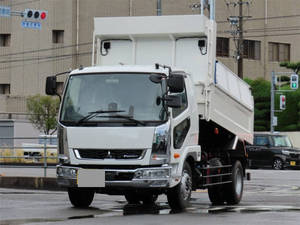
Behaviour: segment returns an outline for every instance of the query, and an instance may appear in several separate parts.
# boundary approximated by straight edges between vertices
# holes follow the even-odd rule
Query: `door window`
[[[254,145],[261,146],[267,146],[269,144],[268,137],[264,136],[256,136],[254,139]]]

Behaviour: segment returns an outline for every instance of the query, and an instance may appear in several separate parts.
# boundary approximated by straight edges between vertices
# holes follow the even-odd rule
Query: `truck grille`
[[[126,172],[128,173],[122,172],[123,173],[116,172],[112,172],[108,171],[106,172],[105,173],[105,180],[108,181],[129,181],[133,179],[134,175],[134,173],[132,173]]]
[[[121,159],[125,160],[136,159],[142,159],[144,155],[144,150],[139,150],[119,149],[108,150],[100,149],[75,149],[74,151],[77,158],[82,159]]]

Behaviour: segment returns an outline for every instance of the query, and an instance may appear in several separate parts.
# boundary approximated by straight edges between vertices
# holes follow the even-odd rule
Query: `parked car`
[[[290,140],[288,136],[277,133],[272,134],[268,134],[254,133],[254,141],[253,145],[248,145],[247,148],[249,163],[250,168],[254,168],[271,167],[274,169],[280,170],[285,168],[298,167],[300,168],[300,149],[294,148],[292,145]]]

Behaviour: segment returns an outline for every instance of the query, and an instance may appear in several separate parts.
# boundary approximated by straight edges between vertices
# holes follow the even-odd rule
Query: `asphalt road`
[[[40,191],[5,189],[0,189],[0,225],[37,224],[35,225],[53,224],[80,225],[78,224],[133,225],[146,225],[165,224],[180,225],[184,224],[195,225],[203,224],[208,225],[214,224],[230,225],[234,224],[245,225],[249,224],[254,225],[267,224],[278,225],[296,225],[300,224],[300,171],[296,171],[286,170],[282,171],[266,170],[251,170],[253,180],[245,182],[244,196],[242,202],[236,206],[211,206],[206,191],[198,191],[193,193],[191,205],[185,212],[179,213],[172,213],[168,206],[164,196],[160,197],[156,206],[147,207],[139,205],[137,206],[131,206],[127,205],[125,199],[121,196],[96,195],[91,207],[87,209],[75,209],[70,205],[66,192]]]

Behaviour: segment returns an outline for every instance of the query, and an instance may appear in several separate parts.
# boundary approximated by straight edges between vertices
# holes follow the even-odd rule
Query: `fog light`
[[[168,169],[149,169],[145,170],[140,170],[136,172],[134,178],[137,179],[154,179],[169,178],[170,174],[170,170]]]

